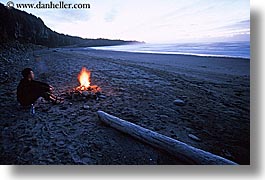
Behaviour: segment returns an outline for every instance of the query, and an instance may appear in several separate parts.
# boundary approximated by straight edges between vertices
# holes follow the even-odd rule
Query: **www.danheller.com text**
[[[40,1],[37,3],[16,3],[16,4],[12,1],[8,1],[6,4],[6,6],[10,8],[13,7],[20,9],[90,9],[91,7],[92,6],[88,3],[74,3],[76,4],[70,3],[65,3],[64,1],[54,2],[53,1],[45,2]]]

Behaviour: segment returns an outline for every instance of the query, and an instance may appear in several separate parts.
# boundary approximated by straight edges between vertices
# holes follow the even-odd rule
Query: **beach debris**
[[[188,137],[192,139],[193,140],[198,141],[198,142],[202,140],[196,136],[192,134],[188,134]]]
[[[181,99],[177,99],[172,102],[177,106],[185,106],[186,103],[182,100]]]
[[[86,105],[83,105],[83,109],[87,110],[90,109],[90,106]]]
[[[157,148],[162,149],[173,155],[180,160],[188,164],[203,164],[208,165],[212,164],[217,165],[236,165],[236,163],[222,157],[200,149],[194,147],[177,140],[142,127],[133,123],[124,120],[114,116],[102,111],[97,112],[99,119],[111,127],[116,129],[122,132],[130,135],[135,138],[152,146]]]

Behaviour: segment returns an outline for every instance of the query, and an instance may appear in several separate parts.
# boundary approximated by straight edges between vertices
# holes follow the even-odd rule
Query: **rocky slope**
[[[84,39],[79,37],[66,35],[55,32],[48,28],[40,18],[26,12],[13,8],[8,8],[0,3],[0,44],[16,40],[22,43],[31,43],[44,46],[51,47],[56,47],[73,45],[88,46],[96,46],[115,45],[119,45],[133,43],[138,43],[135,41],[111,40],[105,39]]]

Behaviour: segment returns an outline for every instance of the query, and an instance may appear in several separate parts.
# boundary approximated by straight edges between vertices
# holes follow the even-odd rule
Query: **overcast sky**
[[[105,38],[114,39],[135,40],[158,43],[161,42],[189,42],[228,41],[249,40],[250,28],[250,9],[249,0],[75,0],[64,0],[65,3],[89,3],[92,8],[83,10],[77,9],[60,10],[56,9],[45,10],[41,9],[20,9],[31,13],[41,18],[48,27],[60,33],[84,37],[85,38]],[[31,0],[14,0],[15,3],[24,3],[39,2],[39,0],[35,1]],[[49,3],[51,0],[42,0],[41,3]],[[60,0],[53,0],[54,3],[58,3]]]

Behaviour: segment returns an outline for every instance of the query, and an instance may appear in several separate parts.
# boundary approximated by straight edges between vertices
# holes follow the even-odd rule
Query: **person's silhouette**
[[[22,74],[23,78],[21,80],[17,88],[17,99],[19,103],[23,106],[28,106],[35,103],[36,102],[38,98],[42,97],[46,100],[49,100],[56,104],[61,103],[63,103],[63,98],[56,96],[52,92],[54,88],[46,83],[34,80],[34,74],[32,69],[30,68],[24,68],[26,69],[22,70]]]

